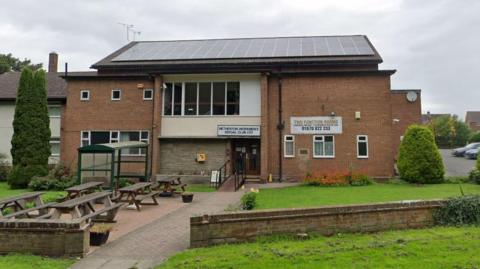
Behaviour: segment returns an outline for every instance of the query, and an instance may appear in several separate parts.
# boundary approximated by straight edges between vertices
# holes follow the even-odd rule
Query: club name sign
[[[342,117],[331,117],[320,116],[316,117],[290,117],[291,134],[342,134]]]
[[[218,125],[217,128],[217,135],[220,136],[251,136],[255,137],[260,136],[260,126],[258,125]]]

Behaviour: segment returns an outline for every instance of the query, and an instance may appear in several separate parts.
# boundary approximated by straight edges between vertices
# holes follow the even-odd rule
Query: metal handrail
[[[218,177],[219,177],[217,181],[214,182],[214,186],[213,187],[217,189],[226,181],[227,177],[227,167],[226,167],[229,162],[229,160],[228,160],[218,169],[217,170],[219,174]]]

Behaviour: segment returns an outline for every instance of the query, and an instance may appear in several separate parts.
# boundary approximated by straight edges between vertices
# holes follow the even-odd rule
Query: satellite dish
[[[409,91],[408,93],[407,91],[406,98],[409,102],[415,102],[417,99],[418,98],[418,94],[414,91]]]

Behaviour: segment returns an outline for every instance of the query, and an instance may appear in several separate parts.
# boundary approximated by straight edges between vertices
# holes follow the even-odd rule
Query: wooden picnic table
[[[174,177],[176,178],[171,178],[167,179],[157,180],[157,184],[158,184],[163,193],[169,193],[173,195],[175,193],[179,193],[181,192],[177,192],[177,188],[181,188],[181,189],[184,193],[186,185],[187,184],[182,184],[180,177]]]
[[[15,196],[0,200],[0,216],[3,216],[2,213],[5,209],[10,208],[15,212],[26,210],[26,205],[30,202],[34,202],[34,207],[40,207],[44,205],[44,204],[40,196],[44,193],[42,192],[27,192],[29,193],[25,193]]]
[[[94,192],[96,189],[100,189],[101,188],[99,187],[103,185],[103,182],[90,182],[86,183],[70,187],[64,190],[67,191],[67,199],[73,199],[80,196],[90,193]]]
[[[155,197],[158,193],[158,191],[154,191],[151,189],[152,183],[150,182],[142,182],[138,183],[118,189],[119,194],[115,200],[122,202],[128,202],[131,206],[131,204],[135,204],[136,209],[140,212],[140,205],[159,205]],[[142,201],[147,198],[151,198],[154,202],[144,202]]]
[[[50,216],[52,219],[56,219],[60,218],[62,214],[69,214],[72,219],[83,219],[88,220],[93,219],[96,221],[102,221],[113,222],[119,207],[123,205],[122,203],[113,204],[110,198],[111,192],[104,191],[102,192],[96,192],[78,197],[67,201],[50,206],[50,207],[54,209]],[[95,203],[97,200],[101,200],[103,206],[100,208],[95,208]],[[102,216],[100,215],[106,212],[106,216]]]
[[[44,204],[43,200],[41,198],[42,192],[30,192],[0,200],[0,218],[35,218],[47,215],[49,210],[48,206],[55,204],[55,203]],[[13,212],[3,215],[3,211],[8,208],[12,209]],[[33,204],[27,208],[27,204],[33,202]],[[32,214],[33,212],[37,212],[37,214]]]

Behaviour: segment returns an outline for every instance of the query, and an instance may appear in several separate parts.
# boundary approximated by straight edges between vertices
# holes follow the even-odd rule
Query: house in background
[[[347,171],[352,168],[374,177],[391,177],[394,173],[394,163],[400,139],[408,125],[421,123],[421,90],[392,90],[390,80],[396,70],[380,70],[379,65],[383,60],[365,35],[349,36],[324,36],[158,41],[133,42],[114,52],[92,66],[96,72],[68,73],[68,95],[62,131],[62,162],[75,168],[77,161],[77,148],[85,145],[127,141],[144,141],[150,144],[150,170],[152,176],[160,177],[180,174],[184,177],[205,177],[212,171],[226,166],[228,171],[247,174],[250,179],[265,181],[272,175],[274,179],[299,180],[309,173],[330,173]],[[134,162],[146,154],[143,150],[134,148],[122,153],[122,159],[131,163],[124,170],[144,169]]]
[[[480,111],[467,111],[466,114],[465,121],[466,123],[470,128],[471,129],[475,131],[480,131]]]
[[[422,114],[422,123],[423,125],[427,125],[433,120],[437,118],[444,117],[449,117],[452,115],[450,114],[433,114],[429,112],[428,110],[426,114]]]
[[[50,120],[51,138],[50,142],[52,154],[48,163],[56,163],[60,161],[61,128],[62,116],[66,99],[66,81],[57,73],[58,57],[56,53],[52,52],[49,56],[49,62],[48,71],[46,75],[48,106]],[[10,153],[11,145],[11,140],[13,133],[13,122],[15,110],[15,105],[19,81],[21,72],[8,72],[0,75],[0,153],[7,155],[7,161],[11,164],[11,157]]]

